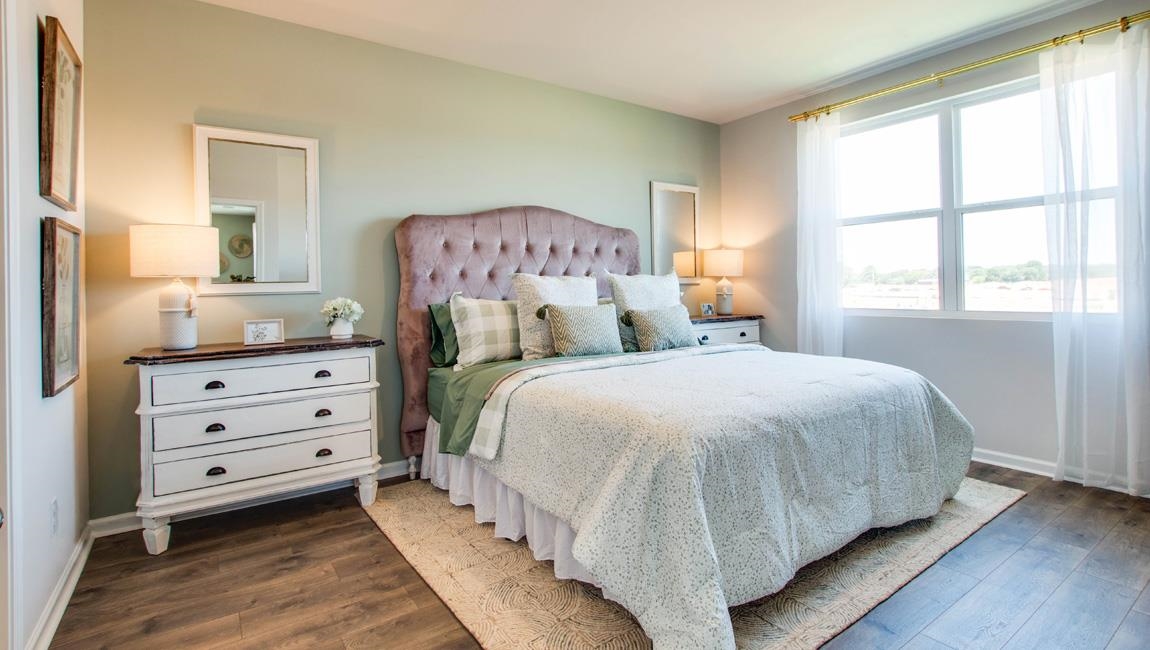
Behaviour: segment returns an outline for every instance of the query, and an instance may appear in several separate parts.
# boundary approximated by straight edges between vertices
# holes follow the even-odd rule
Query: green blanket
[[[440,423],[439,452],[461,456],[466,455],[474,435],[479,416],[490,391],[501,379],[514,372],[531,367],[591,358],[587,357],[553,357],[528,361],[519,359],[487,363],[452,372],[442,392],[442,398],[437,397],[438,414],[432,411]],[[443,369],[435,369],[442,373]]]

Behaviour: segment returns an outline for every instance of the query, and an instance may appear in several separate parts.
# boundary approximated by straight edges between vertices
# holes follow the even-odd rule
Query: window
[[[842,304],[849,308],[1006,312],[1050,312],[1052,303],[1048,264],[1041,111],[1037,80],[1030,79],[847,125],[839,142],[839,180]],[[1089,273],[1083,282],[1090,311],[1116,311],[1116,245],[1113,208],[1116,187],[1115,152],[1104,145],[1091,155]],[[1091,100],[1113,104],[1113,81],[1103,77],[1090,81]],[[1113,124],[1091,124],[1107,136],[1105,143],[1118,143]]]

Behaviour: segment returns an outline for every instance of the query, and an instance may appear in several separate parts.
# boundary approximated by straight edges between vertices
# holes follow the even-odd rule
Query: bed
[[[512,273],[596,276],[600,297],[610,297],[603,273],[638,274],[639,248],[636,234],[542,207],[514,207],[467,215],[408,217],[395,231],[401,271],[397,334],[404,387],[402,442],[406,456],[422,456],[421,476],[447,492],[453,504],[474,506],[476,521],[495,523],[496,536],[527,540],[537,558],[554,561],[555,576],[592,582],[634,614],[657,647],[735,647],[727,608],[779,591],[800,567],[837,550],[866,530],[931,516],[957,491],[969,462],[973,442],[971,426],[934,386],[913,372],[879,363],[774,352],[759,346],[713,346],[572,360],[511,371],[483,393],[481,425],[455,454],[443,453],[439,417],[455,417],[436,396],[429,412],[429,377],[433,393],[463,379],[449,369],[430,371],[428,305],[446,301],[455,291],[474,298],[509,299]]]

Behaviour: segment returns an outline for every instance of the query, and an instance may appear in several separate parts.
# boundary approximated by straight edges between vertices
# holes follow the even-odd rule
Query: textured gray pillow
[[[680,304],[677,305],[647,310],[637,309],[626,310],[623,321],[629,321],[635,332],[639,350],[645,352],[699,346],[698,340],[691,325],[688,309]]]
[[[545,304],[576,305],[594,306],[597,302],[597,287],[595,278],[587,276],[540,276],[518,273],[512,275],[512,285],[516,295],[517,308],[523,360],[531,360],[555,356],[550,325],[535,318],[536,311]]]
[[[581,306],[560,306],[548,304],[541,309],[549,322],[555,351],[557,355],[566,357],[605,354],[617,354],[623,352],[613,305]]]
[[[663,276],[648,275],[618,275],[608,273],[608,281],[612,290],[612,296],[619,321],[620,334],[625,352],[634,352],[640,350],[634,329],[621,321],[626,311],[634,309],[639,310],[646,310],[680,305],[680,289],[677,275],[673,272]]]

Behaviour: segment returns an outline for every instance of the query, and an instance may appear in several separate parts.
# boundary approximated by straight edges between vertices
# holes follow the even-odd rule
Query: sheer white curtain
[[[840,131],[838,113],[833,113],[797,123],[798,193],[797,241],[798,334],[797,339],[798,351],[804,353],[841,356],[843,352],[843,321],[840,297],[840,279],[837,216],[838,212],[837,189],[837,151]]]
[[[1144,25],[1133,26],[1111,45],[1075,44],[1059,47],[1039,57],[1047,186],[1046,213],[1053,305],[1055,379],[1059,448],[1055,479],[1079,480],[1088,485],[1117,488],[1133,494],[1150,495],[1150,262],[1150,107],[1147,100],[1150,75],[1150,37]],[[1099,279],[1110,265],[1116,269],[1117,315],[1090,314],[1094,293],[1108,289]]]

